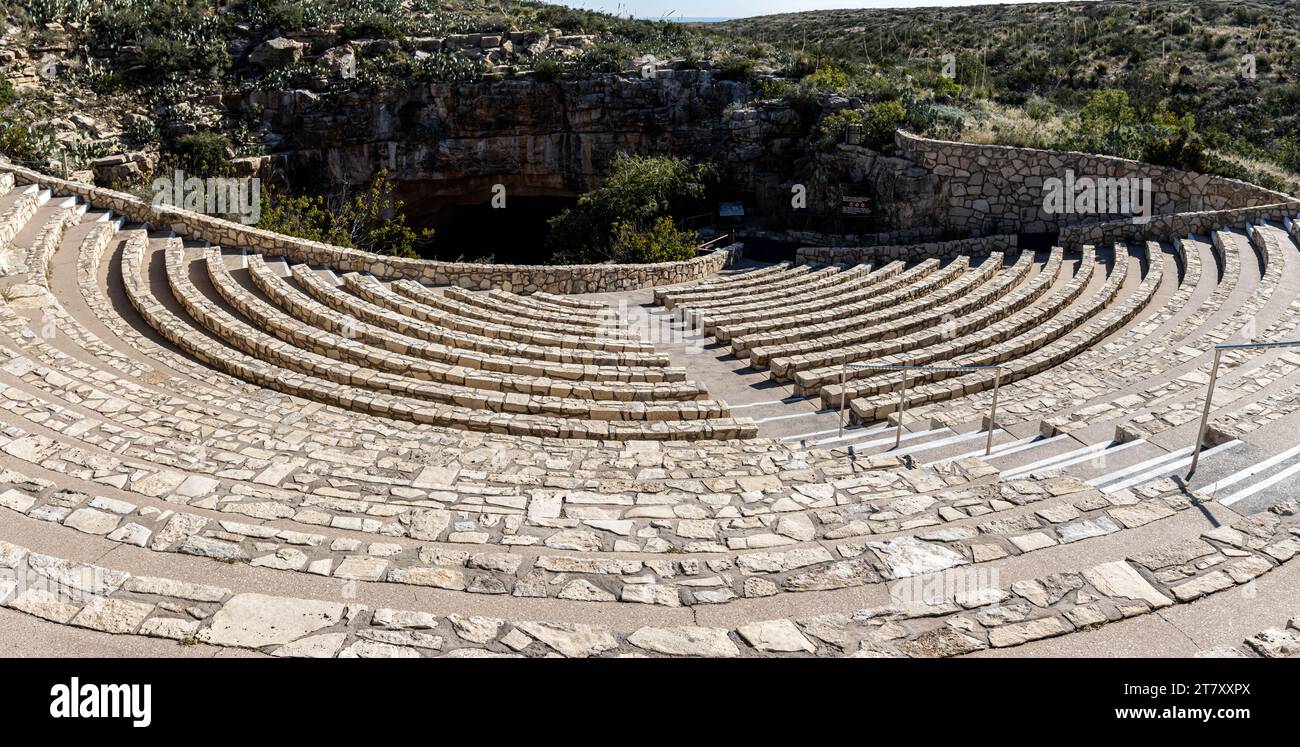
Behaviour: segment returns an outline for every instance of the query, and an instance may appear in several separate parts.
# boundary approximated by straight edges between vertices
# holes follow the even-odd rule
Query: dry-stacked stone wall
[[[75,195],[97,207],[109,209],[134,221],[148,223],[152,228],[171,230],[182,236],[221,245],[244,248],[270,256],[283,256],[297,262],[328,265],[345,272],[367,272],[384,279],[408,278],[430,285],[451,285],[474,289],[499,289],[520,293],[545,292],[566,294],[618,291],[689,282],[717,273],[736,259],[744,248],[740,244],[709,250],[692,259],[678,262],[641,264],[538,265],[488,264],[445,262],[385,256],[287,236],[172,207],[155,205],[128,194],[56,178],[6,163],[3,168],[16,174],[24,183],[36,183],[61,195]]]
[[[1083,222],[1101,223],[1130,217],[1126,214],[1061,212],[1048,210],[1043,206],[1050,179],[1066,180],[1071,173],[1074,179],[1150,179],[1150,217],[1180,213],[1215,211],[1277,204],[1293,200],[1289,195],[1268,190],[1245,182],[1118,158],[1080,153],[964,143],[926,139],[900,130],[895,137],[900,154],[940,176],[940,202],[944,207],[945,229],[954,234],[980,235],[1017,232],[1050,232]]]

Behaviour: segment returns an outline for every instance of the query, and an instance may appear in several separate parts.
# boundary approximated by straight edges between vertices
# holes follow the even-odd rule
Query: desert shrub
[[[264,188],[258,228],[306,239],[375,253],[407,258],[419,258],[421,249],[433,240],[432,229],[414,229],[407,225],[403,202],[394,198],[388,173],[382,170],[364,191],[354,194],[341,190],[332,194],[294,195]]]
[[[785,97],[789,92],[791,88],[791,83],[787,80],[778,78],[774,79],[763,80],[760,84],[758,88],[757,98],[764,100],[780,99]]]
[[[755,64],[754,60],[737,55],[730,55],[719,61],[719,78],[725,80],[745,81],[750,79],[753,75]]]
[[[540,80],[549,81],[556,81],[562,78],[564,74],[564,66],[562,60],[557,56],[553,54],[542,54],[536,56],[533,60],[532,67],[535,77]]]
[[[56,154],[56,145],[52,131],[47,128],[34,128],[0,119],[0,153],[13,161],[40,168]]]
[[[673,215],[701,211],[716,176],[712,168],[679,158],[634,156],[619,154],[613,163],[611,174],[604,185],[580,197],[576,206],[566,210],[550,220],[547,247],[556,263],[586,263],[606,261],[641,261],[626,258],[625,251],[652,252],[653,247],[637,244],[624,232],[620,234],[620,225],[631,225],[636,231],[657,232],[655,245],[665,251],[681,246],[676,236],[656,225],[661,218],[669,218]]]
[[[803,83],[815,91],[829,93],[841,92],[848,87],[850,79],[848,74],[840,68],[833,65],[823,65],[803,79]]]
[[[895,130],[902,124],[905,118],[904,107],[897,101],[884,101],[871,104],[866,110],[862,123],[862,144],[879,151],[893,143]]]
[[[681,261],[693,258],[697,251],[697,234],[693,231],[678,229],[670,217],[661,216],[656,218],[648,229],[639,226],[631,222],[619,222],[613,226],[612,250],[615,261],[625,263],[647,263]]]
[[[1133,130],[1136,120],[1136,114],[1130,105],[1128,95],[1123,90],[1103,89],[1089,93],[1086,103],[1078,112],[1061,145],[1066,149],[1134,158],[1139,156],[1140,146]]]
[[[228,174],[230,170],[229,162],[233,151],[232,145],[227,137],[216,132],[204,131],[184,135],[176,139],[167,150],[180,167],[184,169],[191,175],[203,178]]]

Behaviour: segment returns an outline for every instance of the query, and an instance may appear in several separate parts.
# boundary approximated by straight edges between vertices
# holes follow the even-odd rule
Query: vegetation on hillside
[[[264,188],[261,202],[262,211],[257,228],[343,247],[407,258],[418,258],[422,247],[432,241],[433,233],[430,229],[417,230],[407,226],[402,202],[394,198],[387,172],[381,172],[367,188],[357,193],[345,191],[330,194],[294,195]]]
[[[563,263],[587,263],[609,261],[627,263],[683,260],[693,257],[696,251],[696,233],[676,228],[672,217],[699,213],[717,176],[710,166],[670,157],[640,157],[621,154],[614,161],[611,174],[604,185],[580,197],[575,207],[564,211],[550,221],[548,247],[554,260]]]
[[[717,27],[731,34],[773,44],[817,62],[833,61],[851,74],[836,90],[871,100],[899,99],[926,134],[972,141],[1035,147],[1076,148],[1203,169],[1294,191],[1298,179],[1275,168],[1251,167],[1251,161],[1267,161],[1300,172],[1300,30],[1293,22],[1300,13],[1298,0],[1221,3],[1210,0],[1152,0],[1140,4],[1108,1],[966,7],[813,11],[735,20]],[[1096,117],[1121,117],[1101,125]]]

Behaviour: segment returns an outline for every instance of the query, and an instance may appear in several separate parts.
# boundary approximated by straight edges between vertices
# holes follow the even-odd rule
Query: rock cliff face
[[[780,103],[743,104],[751,95],[748,84],[719,79],[714,70],[660,70],[652,77],[606,74],[575,80],[512,79],[469,83],[439,83],[400,93],[352,94],[331,101],[309,91],[257,91],[246,94],[237,106],[259,117],[271,150],[270,169],[300,184],[324,181],[360,184],[387,168],[414,218],[429,216],[450,205],[490,201],[494,185],[504,185],[508,197],[575,196],[600,185],[616,152],[671,154],[718,163],[729,190],[748,204],[750,217],[775,227],[787,227],[809,213],[826,217],[838,214],[841,196],[868,193],[877,209],[870,219],[854,223],[855,230],[886,231],[934,225],[937,188],[932,175],[910,162],[851,145],[816,153],[809,147],[809,133],[820,112],[800,112]],[[793,209],[790,195],[795,184],[805,186],[807,206]]]
[[[241,106],[259,112],[277,156],[272,160],[292,179],[322,179],[362,184],[383,168],[406,189],[410,207],[437,200],[488,201],[494,184],[505,185],[508,196],[576,195],[598,186],[616,152],[663,153],[710,160],[726,132],[722,117],[728,106],[746,97],[745,84],[715,80],[707,70],[662,71],[652,79],[607,75],[555,82],[530,79],[434,84],[398,94],[349,95],[330,103],[307,91],[247,93]]]

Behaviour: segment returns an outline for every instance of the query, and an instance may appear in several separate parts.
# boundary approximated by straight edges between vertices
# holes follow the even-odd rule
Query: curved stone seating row
[[[18,188],[17,192],[11,195],[6,192],[6,197],[12,198],[4,212],[0,214],[0,243],[6,243],[11,241],[42,205],[51,198],[50,192],[31,185],[26,187]]]
[[[970,265],[968,257],[961,257],[940,268],[938,260],[927,260],[896,277],[891,284],[896,289],[883,293],[872,293],[867,299],[825,311],[788,317],[768,327],[774,331],[731,337],[730,344],[734,354],[748,356],[753,366],[763,368],[771,358],[786,354],[796,347],[794,343],[815,344],[815,340],[838,333],[850,331],[888,320],[899,304],[925,297],[938,292],[962,276]]]
[[[675,606],[724,604],[733,599],[863,587],[971,563],[1017,556],[1055,546],[1090,540],[1162,521],[1191,506],[1185,497],[1150,488],[1145,495],[1105,497],[1081,483],[1058,480],[1044,484],[1023,480],[1004,492],[1025,512],[958,529],[922,529],[884,540],[840,541],[847,533],[831,534],[838,543],[829,548],[798,543],[810,525],[796,515],[784,514],[772,535],[753,535],[754,546],[768,549],[701,559],[648,558],[635,560],[583,553],[573,555],[558,551],[522,555],[518,547],[485,547],[481,544],[407,544],[391,533],[360,540],[356,532],[327,534],[311,524],[299,529],[249,523],[247,519],[218,518],[172,509],[168,503],[125,492],[121,499],[60,488],[60,483],[6,471],[0,479],[0,508],[117,542],[153,550],[248,563],[254,567],[358,580],[425,586],[474,593]],[[434,538],[453,521],[449,514],[417,510],[409,514],[410,535],[419,541]],[[571,543],[567,550],[581,550],[578,533],[571,532],[556,544]],[[758,543],[763,537],[787,545]]]
[[[535,377],[506,375],[441,364],[372,346],[356,339],[347,320],[339,321],[341,335],[323,327],[304,323],[255,297],[241,286],[228,270],[220,247],[208,247],[205,262],[209,278],[219,294],[227,303],[256,324],[257,328],[269,332],[283,341],[330,358],[367,368],[448,385],[427,398],[466,403],[473,398],[475,389],[505,394],[516,393],[578,400],[638,402],[707,399],[707,392],[700,386],[690,382],[663,383],[562,381]],[[484,400],[485,409],[493,409],[505,403]]]
[[[760,295],[765,296],[785,290],[792,290],[810,282],[815,283],[832,278],[838,270],[836,266],[809,263],[792,267],[780,273],[756,279],[748,283],[732,285],[711,286],[705,289],[667,297],[666,301],[672,301],[674,305],[665,308],[675,309],[688,304],[694,308],[702,308],[714,304],[728,304],[740,297],[750,298]]]
[[[539,416],[527,413],[497,413],[391,396],[369,389],[358,389],[277,366],[245,353],[234,355],[235,349],[194,333],[194,328],[165,309],[152,296],[140,272],[147,239],[141,233],[127,240],[123,253],[121,270],[130,300],[140,314],[165,338],[206,364],[259,385],[377,415],[424,423],[523,435],[554,436],[569,438],[638,438],[651,439],[743,437],[754,433],[747,420],[711,419],[672,421],[625,422]],[[210,329],[223,330],[227,340],[239,340],[262,355],[278,355],[281,360],[304,366],[309,363],[334,378],[349,370],[321,356],[314,360],[302,352],[290,353],[277,341],[269,341],[247,325],[229,323],[215,306],[201,297],[175,263],[168,262],[169,277],[178,292],[174,294],[191,315],[201,315]],[[361,375],[363,384],[377,379],[389,383],[382,373]],[[413,385],[391,381],[398,391],[410,391]]]
[[[836,309],[878,308],[883,295],[893,299],[899,293],[907,290],[910,285],[923,284],[933,280],[933,275],[939,267],[939,260],[928,260],[908,269],[902,269],[892,262],[869,276],[870,283],[837,299],[837,303],[827,305],[815,302],[809,308],[775,317],[750,325],[756,330],[745,334],[735,334],[741,331],[739,327],[714,332],[726,335],[734,353],[739,355],[760,343],[776,344],[782,341],[782,331],[798,328],[804,324],[811,324],[829,319]],[[801,307],[801,303],[795,302],[790,308]]]
[[[954,338],[942,336],[927,347],[884,356],[871,365],[944,365],[951,361],[955,365],[989,365],[983,362],[955,363],[956,358],[965,361],[996,361],[1003,358],[1003,352],[1022,350],[1026,336],[1057,317],[1066,314],[1071,305],[1095,282],[1096,265],[1093,247],[1085,247],[1078,271],[1068,281],[1040,303],[1030,305],[1022,303],[1023,297],[1008,297],[1003,308],[993,308],[999,321]],[[904,377],[877,369],[848,367],[841,366],[844,382],[822,383],[820,391],[823,401],[838,406],[845,393],[851,398],[897,390]],[[934,371],[906,377],[909,382],[930,377],[936,380],[950,377],[957,372]],[[1045,282],[1040,286],[1028,286],[1026,295],[1039,294],[1048,289],[1049,283]],[[1054,329],[1057,335],[1066,333],[1067,329],[1063,326]],[[1005,307],[1018,307],[1017,311],[1007,314]],[[836,369],[828,369],[823,373],[833,375]]]
[[[595,329],[585,320],[575,324],[563,322],[558,319],[552,322],[536,319],[531,312],[525,314],[503,304],[499,308],[489,309],[477,304],[462,301],[455,291],[448,293],[431,289],[409,280],[399,280],[388,285],[390,289],[412,301],[472,324],[482,323],[514,329],[523,334],[537,333],[578,337],[591,336],[619,341],[629,339],[629,331],[619,327],[615,320],[607,319]]]
[[[453,348],[402,334],[339,312],[317,301],[271,270],[259,254],[247,257],[249,275],[256,286],[276,305],[302,322],[405,356],[414,356],[477,372],[492,372],[530,378],[554,379],[559,381],[624,382],[685,382],[686,372],[684,368],[617,366],[589,366],[485,354],[476,351]]]
[[[1158,415],[1142,416],[1141,422],[1125,424],[1125,429],[1135,436],[1197,418],[1194,390],[1208,378],[1210,348],[1255,319],[1256,312],[1271,295],[1283,263],[1276,249],[1260,248],[1266,272],[1256,293],[1240,287],[1241,261],[1237,245],[1222,232],[1213,233],[1213,248],[1223,265],[1222,280],[1213,286],[1213,291],[1201,305],[1154,339],[1142,339],[1137,329],[1116,344],[1137,348],[1133,353],[1109,360],[1105,351],[1085,352],[1053,371],[1006,390],[1006,423],[1026,419],[1042,419],[1041,428],[1046,432],[1067,431],[1109,419],[1108,415],[1139,411],[1145,402],[1159,398],[1148,391],[1152,380],[1169,381],[1155,386],[1169,393],[1182,391],[1182,403],[1166,401],[1170,408]],[[934,416],[938,421],[963,417],[967,407],[987,406],[987,396],[975,397],[948,412]],[[1200,281],[1200,261],[1194,252],[1185,252],[1185,282]],[[1189,296],[1189,292],[1175,294],[1158,317],[1173,318]],[[1084,420],[1060,413],[1076,407]],[[1037,403],[1050,400],[1054,416]],[[1199,374],[1189,368],[1197,358],[1201,358]],[[1213,283],[1217,274],[1209,274],[1205,281]],[[1239,299],[1229,307],[1229,298]]]
[[[569,314],[576,310],[579,313],[598,313],[607,307],[602,303],[574,297],[553,294],[542,291],[538,291],[526,296],[520,297],[535,303],[563,310],[569,310]]]
[[[729,342],[733,337],[763,331],[772,322],[787,316],[821,311],[867,298],[874,292],[878,292],[880,284],[895,278],[904,270],[905,264],[896,260],[872,272],[864,273],[852,281],[830,287],[818,293],[798,295],[797,302],[791,304],[792,296],[783,296],[771,301],[733,312],[729,309],[717,315],[706,315],[700,320],[705,334],[712,334],[721,342]],[[871,268],[870,264],[857,266]]]
[[[621,365],[645,367],[667,366],[668,357],[654,353],[595,350],[526,343],[460,332],[410,317],[329,284],[304,264],[291,266],[292,276],[299,286],[317,301],[338,311],[368,323],[451,348],[468,350],[508,357],[586,365]]]
[[[555,415],[613,420],[659,420],[700,419],[727,415],[725,405],[704,400],[689,402],[636,401],[630,396],[638,385],[629,384],[623,391],[628,400],[613,399],[616,391],[592,387],[606,396],[599,402],[568,398],[575,394],[524,396],[451,384],[428,384],[425,380],[444,381],[452,373],[415,359],[396,359],[376,350],[318,328],[292,323],[290,317],[278,314],[275,308],[242,291],[226,269],[219,247],[208,247],[206,265],[210,278],[225,301],[257,326],[247,325],[201,297],[200,292],[186,277],[187,266],[182,245],[174,241],[166,251],[167,274],[175,296],[193,317],[229,345],[274,365],[349,386],[371,389],[474,410]],[[260,330],[271,329],[283,336],[286,346]],[[697,386],[680,393],[695,399],[702,395]],[[404,375],[384,373],[381,369],[403,371]],[[657,385],[649,385],[648,394],[655,395]],[[348,359],[360,360],[362,365],[347,363]],[[667,396],[671,391],[660,389]]]
[[[1023,283],[1034,263],[1033,253],[1024,252],[1013,266],[973,293],[951,301],[922,314],[921,328],[904,335],[892,330],[877,340],[867,343],[857,343],[811,353],[769,359],[770,376],[777,380],[793,380],[796,393],[806,396],[816,393],[823,384],[846,378],[858,378],[843,364],[871,360],[928,347],[942,341],[960,337],[997,321],[1040,298],[1055,280],[1061,266],[1063,253],[1056,248],[1031,282]],[[892,323],[898,331],[912,326],[911,320],[903,319]]]
[[[1115,339],[1063,363],[1052,372],[1039,374],[999,389],[1000,422],[1010,423],[1043,415],[1043,403],[1053,403],[1072,388],[1092,384],[1098,370],[1120,351],[1132,347],[1136,353],[1115,358],[1122,366],[1137,358],[1152,359],[1168,351],[1182,348],[1181,342],[1218,309],[1227,294],[1210,275],[1201,273],[1201,262],[1195,241],[1176,241],[1183,272],[1179,289],[1168,299],[1161,310],[1147,318],[1157,323],[1154,328],[1141,324]],[[991,392],[982,392],[935,407],[923,406],[914,413],[918,417],[927,417],[938,423],[957,423],[980,419],[988,412]],[[1193,309],[1188,303],[1200,285],[1214,286],[1206,302]],[[1160,252],[1159,246],[1148,243],[1148,255],[1153,257]],[[1225,278],[1225,283],[1235,286],[1236,278]],[[1177,282],[1179,277],[1171,275],[1172,281]]]
[[[474,306],[494,314],[498,320],[501,312],[507,312],[519,317],[549,324],[586,328],[610,327],[613,322],[608,309],[592,312],[587,312],[555,306],[533,300],[529,297],[498,290],[493,290],[473,292],[453,287],[441,288],[443,296],[461,303]]]
[[[953,302],[968,298],[980,288],[993,285],[1003,287],[993,282],[1003,270],[1003,257],[1001,253],[993,253],[978,269],[965,272],[955,281],[927,295],[872,313],[855,323],[849,331],[830,335],[823,338],[764,348],[764,363],[769,367],[769,376],[776,380],[782,380],[771,368],[773,360],[784,358],[796,350],[813,353],[896,337],[928,326],[944,323],[944,312],[937,311]],[[1027,272],[1027,264],[1018,268]],[[1014,277],[1023,278],[1023,274]]]
[[[1127,432],[1135,435],[1153,435],[1195,420],[1200,416],[1205,385],[1208,381],[1212,364],[1212,345],[1227,342],[1243,342],[1255,338],[1266,340],[1295,339],[1291,336],[1300,324],[1292,303],[1276,294],[1286,261],[1276,236],[1266,229],[1256,228],[1250,240],[1265,262],[1265,271],[1256,289],[1210,332],[1195,343],[1183,347],[1182,360],[1169,362],[1167,381],[1152,380],[1153,376],[1139,378],[1125,390],[1120,382],[1122,395],[1106,395],[1100,403],[1082,398],[1092,423],[1115,422]],[[1216,389],[1216,400],[1225,401],[1235,393],[1248,391],[1237,386],[1244,380],[1259,377],[1260,381],[1244,382],[1247,386],[1262,384],[1264,378],[1275,378],[1280,372],[1269,372],[1267,368],[1271,356],[1285,355],[1285,351],[1236,351],[1224,352],[1220,373],[1223,389]],[[1085,424],[1067,414],[1045,418],[1041,426],[1043,430],[1071,431]],[[1192,371],[1184,372],[1178,363],[1198,362]],[[1270,324],[1261,336],[1257,325]],[[1293,267],[1292,276],[1300,275]]]
[[[103,310],[95,280],[100,254],[87,241],[78,263],[79,283],[88,304],[99,310],[101,319],[136,350],[152,359],[164,359],[177,370],[191,375],[178,390],[204,392],[202,401],[221,410],[233,408],[244,419],[235,423],[242,427],[259,424],[274,433],[276,441],[316,450],[308,455],[317,460],[331,457],[346,464],[371,464],[369,472],[349,475],[353,480],[364,478],[370,490],[386,482],[410,482],[422,470],[444,470],[413,463],[410,473],[393,472],[336,450],[347,445],[338,435],[342,427],[369,432],[373,441],[352,444],[362,453],[375,448],[405,449],[413,439],[435,445],[441,451],[451,444],[457,448],[444,471],[463,478],[442,484],[471,494],[491,489],[487,483],[464,479],[465,472],[455,465],[458,455],[493,454],[494,484],[508,486],[513,490],[536,481],[528,477],[517,483],[509,468],[516,465],[547,476],[551,481],[581,489],[602,479],[599,468],[632,460],[645,466],[645,457],[655,457],[645,475],[624,481],[629,488],[649,492],[664,490],[664,474],[673,474],[707,457],[715,489],[741,490],[743,485],[780,483],[770,465],[796,460],[806,469],[829,463],[829,452],[789,452],[774,444],[763,442],[710,445],[705,453],[696,446],[679,451],[668,443],[630,447],[614,442],[525,443],[529,449],[521,450],[507,437],[463,431],[438,432],[421,430],[407,433],[400,421],[368,418],[353,411],[304,408],[302,401],[252,384],[207,367],[141,337],[131,326]],[[316,433],[285,430],[284,422],[314,423]],[[295,479],[307,485],[313,476],[299,473]],[[212,390],[210,383],[222,379],[226,385]],[[255,395],[253,407],[243,407],[243,401]],[[271,414],[271,420],[258,420],[264,410]],[[758,454],[766,456],[771,462],[755,462]],[[696,477],[703,472],[697,467],[690,473]],[[328,440],[314,446],[323,433]],[[473,465],[482,460],[475,455]]]
[[[397,292],[374,277],[350,273],[341,277],[347,290],[373,304],[385,307],[402,315],[449,329],[493,338],[552,347],[627,352],[654,353],[653,345],[636,340],[611,336],[607,339],[583,331],[580,336],[573,334],[556,334],[522,328],[518,328],[459,316],[428,305],[429,298],[417,300]],[[413,294],[420,293],[423,289],[404,287],[405,291]]]
[[[956,359],[952,363],[960,365],[986,365],[1010,361],[1001,372],[1002,380],[1015,381],[1054,366],[1105,338],[1133,320],[1150,300],[1161,281],[1162,272],[1154,265],[1136,289],[1119,304],[1107,309],[1118,295],[1127,273],[1127,251],[1118,251],[1116,261],[1104,287],[1085,304],[1068,310],[1030,333],[981,353]],[[993,371],[981,371],[954,378],[945,383],[927,384],[909,390],[906,406],[949,399],[990,388],[996,379]],[[876,396],[851,400],[850,407],[854,418],[868,420],[880,419],[897,409],[896,397]],[[917,378],[928,378],[930,374],[924,373]]]
[[[785,283],[768,286],[739,295],[734,293],[719,298],[679,302],[673,309],[683,311],[692,323],[699,323],[705,315],[724,314],[734,309],[747,307],[796,295],[812,294],[822,289],[837,286],[844,282],[854,280],[870,270],[868,265],[856,265],[847,269],[832,265],[811,272]]]
[[[953,656],[1026,644],[1188,603],[1255,581],[1295,556],[1295,502],[1288,512],[1247,519],[1191,538],[1074,571],[1018,581],[1008,590],[994,588],[935,595],[907,594],[888,607],[830,611],[813,617],[761,619],[724,629],[694,625],[621,629],[599,623],[520,622],[480,616],[447,616],[381,607],[373,611],[339,602],[277,597],[130,573],[33,552],[20,545],[0,543],[0,563],[8,578],[0,588],[0,605],[56,623],[117,634],[134,634],[258,650],[280,656],[342,657],[591,656],[645,655],[734,657],[778,654],[873,657],[920,657]]]
[[[679,302],[687,299],[700,300],[721,297],[721,295],[754,288],[800,276],[813,270],[811,265],[795,265],[785,262],[759,269],[717,278],[707,278],[690,285],[655,289],[654,294],[657,303],[671,309]]]

